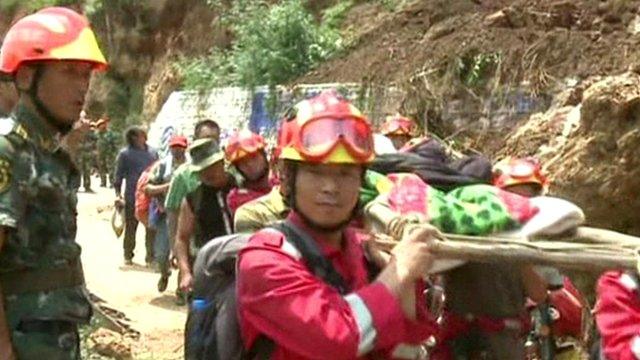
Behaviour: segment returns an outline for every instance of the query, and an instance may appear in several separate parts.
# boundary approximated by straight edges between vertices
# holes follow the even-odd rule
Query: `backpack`
[[[141,173],[136,185],[135,196],[135,210],[134,214],[135,218],[147,228],[149,227],[149,209],[151,201],[151,197],[146,194],[145,189],[149,182],[152,173],[154,168],[158,161],[155,161]]]
[[[194,278],[193,299],[190,303],[185,330],[185,360],[218,359],[230,360],[253,359],[268,359],[273,350],[274,345],[271,340],[263,336],[259,337],[250,350],[243,347],[237,315],[236,272],[236,264],[238,253],[247,243],[252,234],[234,234],[215,238],[203,246],[197,255],[193,268]],[[289,242],[296,247],[312,272],[343,294],[349,293],[342,277],[322,254],[316,243],[294,225],[286,221],[271,225],[272,228],[284,234]]]

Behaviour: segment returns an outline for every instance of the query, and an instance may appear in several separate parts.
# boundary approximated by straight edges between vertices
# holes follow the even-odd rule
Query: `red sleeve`
[[[241,252],[239,264],[238,296],[241,320],[251,325],[281,346],[303,357],[312,358],[322,353],[324,358],[339,359],[354,359],[375,349],[388,349],[402,342],[410,342],[415,336],[413,332],[426,334],[423,339],[434,333],[432,323],[418,324],[406,320],[397,300],[382,283],[373,283],[344,296],[309,272],[302,262],[282,249],[281,244],[260,243],[259,232],[252,240],[250,246]]]
[[[227,195],[227,205],[232,216],[233,218],[237,209],[240,205],[238,200],[237,191],[238,193],[238,188],[232,188]]]
[[[595,313],[598,328],[602,337],[602,350],[607,359],[623,360],[640,359],[640,301],[638,293],[638,283],[630,275],[620,272],[608,272],[601,277],[598,283],[597,290],[598,299]]]

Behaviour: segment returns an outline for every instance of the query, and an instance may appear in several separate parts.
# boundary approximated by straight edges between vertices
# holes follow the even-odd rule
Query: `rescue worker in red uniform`
[[[399,114],[388,116],[385,122],[380,129],[380,132],[391,140],[396,150],[400,150],[406,144],[415,136],[416,126],[412,120]]]
[[[240,206],[252,200],[267,194],[271,189],[273,184],[270,180],[270,169],[265,149],[266,145],[264,138],[260,135],[247,130],[243,130],[233,134],[229,139],[225,151],[225,157],[228,162],[237,169],[242,176],[243,180],[242,185],[231,189],[227,197],[227,203],[232,216]]]
[[[640,360],[640,282],[637,273],[617,271],[612,271],[604,274],[599,280],[597,287],[597,301],[595,309],[595,316],[598,329],[601,337],[600,352],[604,359],[615,360]]]
[[[528,301],[527,307],[535,320],[527,344],[527,353],[537,353],[552,352],[565,358],[579,358],[579,349],[573,344],[583,338],[584,326],[583,322],[589,309],[586,299],[576,288],[568,277],[564,276],[555,268],[538,266],[534,269],[548,283],[548,293],[546,298],[541,302]],[[494,185],[504,190],[528,197],[541,196],[545,194],[550,183],[542,170],[540,162],[536,159],[531,157],[523,158],[508,157],[498,162],[494,167]]]
[[[493,185],[502,189],[526,197],[532,197],[544,195],[548,188],[549,183],[547,177],[543,174],[539,161],[533,158],[518,158],[508,157],[495,164],[493,172],[494,174]]]
[[[530,327],[530,315],[526,312],[525,305],[527,296],[536,302],[544,302],[547,295],[547,283],[532,265],[524,264],[468,262],[464,265],[443,274],[446,296],[445,311],[441,335],[431,358],[440,360],[459,359],[472,359],[519,360],[525,357],[525,337]],[[534,196],[544,189],[541,182],[533,170],[538,168],[526,166],[520,163],[513,165],[510,159],[497,165],[495,171],[494,185],[505,190],[525,196]]]
[[[346,287],[343,291],[328,284],[310,270],[297,249],[281,231],[266,228],[254,234],[239,256],[238,285],[238,303],[241,332],[246,348],[252,348],[257,339],[268,338],[275,344],[270,359],[347,359],[414,358],[421,349],[419,345],[436,332],[436,325],[424,307],[422,279],[431,266],[433,259],[428,250],[428,244],[437,232],[427,225],[415,228],[397,244],[390,262],[376,261],[382,269],[373,281],[369,280],[363,244],[367,237],[348,225],[357,209],[359,189],[366,166],[374,157],[372,134],[368,121],[354,106],[333,92],[323,92],[317,96],[299,103],[283,122],[280,142],[283,146],[280,157],[284,162],[284,188],[292,209],[285,222],[305,234],[343,280]]]

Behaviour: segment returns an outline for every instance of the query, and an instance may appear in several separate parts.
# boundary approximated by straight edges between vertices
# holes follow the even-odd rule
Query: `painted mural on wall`
[[[281,114],[297,102],[327,89],[335,89],[361,109],[370,120],[375,127],[383,122],[386,116],[396,113],[400,108],[404,95],[399,89],[392,87],[381,87],[369,88],[357,83],[330,83],[326,84],[305,84],[292,87],[278,87],[274,109],[270,108],[269,90],[265,87],[259,87],[252,91],[238,87],[215,88],[205,94],[189,91],[178,91],[171,94],[150,128],[149,135],[150,144],[166,155],[169,138],[174,134],[180,134],[192,138],[194,125],[199,121],[205,119],[213,119],[220,124],[222,146],[234,131],[246,128],[263,135],[270,145],[274,145]],[[533,94],[524,87],[504,89],[481,101],[465,99],[452,100],[446,104],[442,114],[443,119],[453,125],[454,129],[482,130],[491,129],[501,129],[515,125],[517,120],[534,112],[543,111],[549,107],[551,98],[544,94]],[[413,120],[427,122],[428,118]]]
[[[374,123],[379,123],[385,116],[395,112],[401,99],[401,93],[393,88],[389,88],[381,99],[371,100],[362,90],[360,85],[355,83],[341,84],[326,84],[300,85],[291,88],[277,87],[277,100],[273,109],[270,108],[269,90],[265,87],[256,88],[253,92],[243,88],[235,87],[216,88],[205,94],[189,91],[179,91],[172,93],[151,125],[149,132],[149,143],[165,155],[168,151],[168,141],[172,134],[180,134],[192,138],[194,125],[199,121],[205,119],[215,120],[221,127],[221,141],[223,145],[228,137],[235,131],[246,128],[263,135],[272,146],[274,144],[281,114],[291,106],[302,99],[310,97],[327,89],[335,89],[360,107]]]

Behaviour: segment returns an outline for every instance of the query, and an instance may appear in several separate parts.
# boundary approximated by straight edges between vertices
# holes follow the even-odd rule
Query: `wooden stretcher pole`
[[[501,244],[493,244],[481,245],[451,241],[437,241],[432,246],[432,250],[435,255],[444,258],[460,259],[481,262],[504,262],[527,263],[551,266],[560,268],[599,272],[608,269],[635,269],[637,264],[637,258],[629,254],[602,253],[585,250],[577,251],[552,251]]]
[[[630,246],[640,248],[640,238],[609,230],[590,227],[578,227],[578,228],[574,236],[575,239],[581,241],[603,244],[609,244],[625,246]]]
[[[609,269],[636,269],[638,260],[637,251],[628,247],[620,247],[613,244],[608,246],[585,244],[573,241],[538,241],[526,242],[519,240],[494,237],[480,237],[444,234],[445,240],[436,241],[431,245],[432,251],[437,257],[449,259],[456,259],[479,262],[499,262],[526,263],[593,272],[599,272]],[[376,241],[381,248],[390,251],[397,242],[390,237],[385,235],[376,235]]]
[[[485,236],[469,236],[453,234],[443,234],[444,239],[433,244],[432,251],[439,257],[445,259],[456,259],[480,262],[499,262],[528,263],[553,266],[560,268],[598,272],[608,269],[637,269],[639,258],[640,238],[608,230],[588,227],[578,227],[574,232],[561,238],[545,239],[516,239],[493,235]],[[376,243],[386,251],[390,251],[396,243],[393,237],[400,237],[406,226],[416,226],[416,223],[404,222],[405,217],[397,214],[384,204],[372,204],[365,207],[365,216],[376,232]]]

